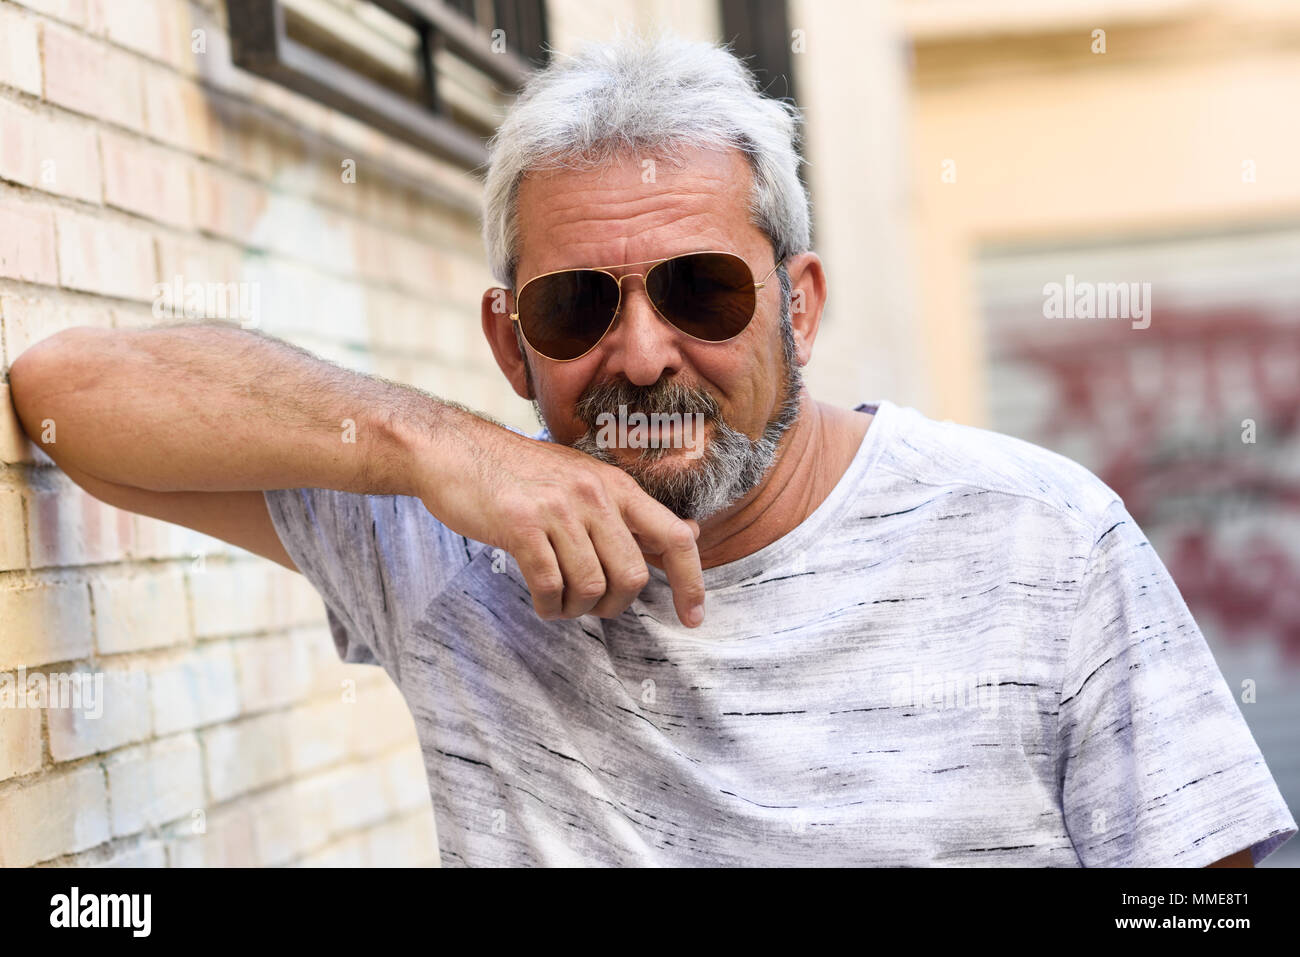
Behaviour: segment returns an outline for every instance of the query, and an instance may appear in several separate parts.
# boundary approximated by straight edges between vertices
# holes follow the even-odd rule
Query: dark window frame
[[[278,0],[226,0],[233,64],[315,100],[468,170],[482,166],[487,158],[484,136],[452,118],[441,102],[433,63],[436,50],[447,50],[491,79],[507,93],[517,92],[534,68],[545,63],[548,53],[544,0],[493,0],[494,28],[505,29],[508,48],[494,53],[492,43],[470,19],[443,0],[370,0],[372,4],[413,27],[419,36],[421,87],[418,99],[406,97],[288,36],[285,24],[285,9]]]
[[[721,0],[720,6],[723,39],[732,44],[733,52],[745,61],[758,80],[764,94],[778,99],[789,98],[797,102],[794,81],[790,23],[786,0]]]

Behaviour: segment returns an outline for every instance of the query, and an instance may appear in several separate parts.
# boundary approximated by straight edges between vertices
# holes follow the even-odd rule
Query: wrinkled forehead
[[[517,194],[518,256],[515,280],[518,284],[544,272],[570,268],[603,267],[653,260],[705,249],[729,250],[741,254],[764,236],[751,221],[752,171],[740,151],[695,149],[671,155],[642,155],[630,151],[592,168],[532,170],[523,177]]]

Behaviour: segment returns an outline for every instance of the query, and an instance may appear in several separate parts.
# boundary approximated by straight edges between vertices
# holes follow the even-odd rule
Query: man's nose
[[[680,342],[682,335],[656,312],[648,297],[642,277],[630,274],[622,279],[622,298],[615,324],[601,344],[607,355],[608,372],[621,373],[633,384],[650,387],[666,374],[671,375],[679,370],[681,363]]]

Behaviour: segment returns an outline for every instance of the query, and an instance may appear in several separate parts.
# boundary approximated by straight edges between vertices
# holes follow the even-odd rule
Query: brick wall
[[[4,371],[28,346],[67,326],[132,327],[153,324],[155,283],[254,283],[260,297],[259,327],[335,360],[454,398],[521,427],[533,426],[531,409],[507,390],[478,329],[478,296],[490,284],[477,231],[477,183],[455,169],[230,65],[224,3],[171,0],[0,0],[0,345]],[[436,864],[435,829],[412,719],[388,678],[379,668],[342,665],[335,656],[319,598],[302,576],[203,535],[106,506],[84,493],[19,433],[4,384],[0,389],[0,676],[102,673],[104,708],[98,719],[76,708],[0,708],[0,865],[129,865]],[[343,182],[343,161],[355,162],[356,182]]]

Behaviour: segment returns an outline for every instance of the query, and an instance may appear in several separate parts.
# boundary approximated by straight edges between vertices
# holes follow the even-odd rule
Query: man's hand
[[[704,588],[698,546],[699,524],[681,519],[646,493],[627,473],[568,447],[525,437],[471,415],[447,410],[435,440],[439,465],[428,472],[427,481],[416,480],[422,500],[433,515],[458,534],[505,549],[516,559],[531,592],[535,610],[541,619],[574,618],[587,614],[612,618],[630,606],[649,579],[646,558],[665,570],[672,590],[677,617],[690,628],[703,621]],[[449,455],[462,457],[458,468],[445,460]],[[421,472],[418,452],[412,465]]]

